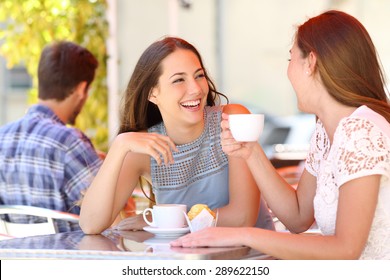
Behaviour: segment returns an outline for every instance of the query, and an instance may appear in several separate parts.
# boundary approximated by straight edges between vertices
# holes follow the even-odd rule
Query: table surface
[[[17,238],[0,241],[0,259],[135,259],[139,260],[146,259],[151,259],[170,260],[174,259],[183,260],[200,260],[243,259],[274,259],[272,257],[247,247],[200,248],[192,248],[170,247],[169,242],[175,238],[167,238],[157,237],[151,233],[143,231],[123,231],[108,230],[98,235],[86,235],[79,231],[21,238]]]

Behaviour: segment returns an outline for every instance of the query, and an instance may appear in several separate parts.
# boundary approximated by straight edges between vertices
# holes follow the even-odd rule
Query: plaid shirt
[[[0,128],[0,204],[28,205],[79,214],[80,210],[75,204],[81,197],[81,192],[88,187],[100,166],[101,161],[89,139],[80,131],[74,128],[67,127],[48,107],[41,105],[36,105],[31,107],[24,118]],[[31,217],[19,217],[15,215],[9,218],[14,222],[34,222]],[[58,224],[60,231],[76,230],[79,226],[70,226]]]

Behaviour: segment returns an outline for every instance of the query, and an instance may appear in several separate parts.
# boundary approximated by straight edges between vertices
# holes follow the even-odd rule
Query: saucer
[[[190,232],[190,228],[189,227],[177,228],[159,228],[148,226],[142,228],[146,231],[154,234],[158,237],[177,237],[185,234],[186,233]]]

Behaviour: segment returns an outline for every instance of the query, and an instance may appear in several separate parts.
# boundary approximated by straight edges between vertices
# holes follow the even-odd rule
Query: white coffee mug
[[[230,130],[235,140],[241,142],[249,142],[258,141],[259,138],[263,130],[264,124],[264,114],[230,114],[229,117],[229,124]]]
[[[153,206],[153,208],[146,208],[143,212],[143,217],[146,223],[150,226],[160,228],[181,228],[186,226],[185,214],[187,211],[187,206],[183,204],[158,204]],[[149,211],[151,214],[152,221],[148,221],[147,214]]]

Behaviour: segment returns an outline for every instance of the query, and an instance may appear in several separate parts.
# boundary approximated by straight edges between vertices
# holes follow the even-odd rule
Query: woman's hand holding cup
[[[222,130],[221,135],[221,140],[222,148],[225,153],[230,156],[240,157],[246,159],[250,156],[252,148],[256,145],[259,138],[263,130],[264,124],[264,115],[260,114],[227,114],[223,113],[222,116],[221,126]]]

